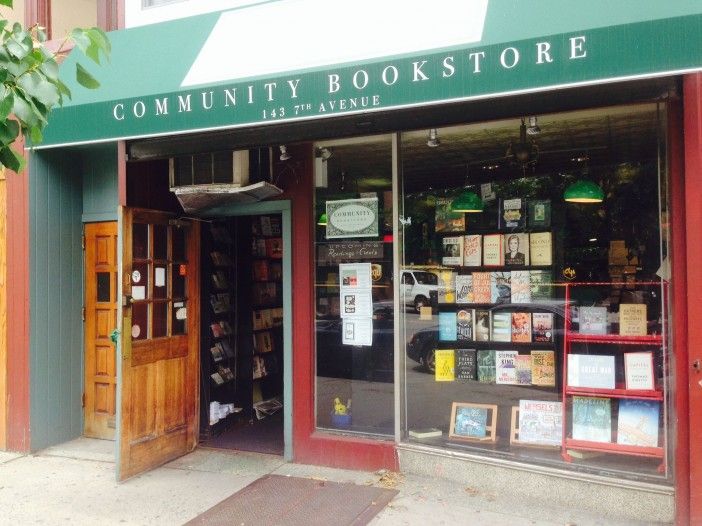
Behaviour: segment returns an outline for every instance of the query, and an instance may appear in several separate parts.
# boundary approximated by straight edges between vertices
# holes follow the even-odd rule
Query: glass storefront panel
[[[514,119],[404,133],[400,138],[401,324],[403,424],[403,441],[511,460],[632,479],[671,481],[668,426],[671,419],[669,383],[669,276],[664,110],[655,103]]]
[[[315,181],[315,253],[316,363],[316,426],[321,429],[376,435],[392,435],[394,431],[394,346],[392,196],[392,136],[379,136],[316,144]]]

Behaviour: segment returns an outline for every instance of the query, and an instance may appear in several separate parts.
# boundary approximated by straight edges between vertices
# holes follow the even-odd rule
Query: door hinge
[[[82,408],[85,408],[85,400],[86,396],[84,391],[82,394],[81,400]]]
[[[82,307],[81,312],[81,317],[83,322],[85,322],[86,318],[86,311],[85,307]]]

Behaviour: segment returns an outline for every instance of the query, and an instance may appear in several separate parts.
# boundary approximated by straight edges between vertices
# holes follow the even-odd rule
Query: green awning
[[[702,69],[702,0],[592,0],[588,2],[563,0],[447,0],[391,2],[372,0],[274,0],[200,16],[109,33],[113,49],[111,62],[104,66],[87,65],[103,85],[95,92],[79,87],[73,79],[77,51],[62,64],[62,74],[73,93],[73,100],[53,112],[41,147],[156,136],[321,118],[399,108],[689,72]]]

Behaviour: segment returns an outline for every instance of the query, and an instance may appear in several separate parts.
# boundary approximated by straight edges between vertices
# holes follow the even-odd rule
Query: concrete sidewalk
[[[373,520],[372,525],[567,525],[578,526],[615,524],[610,520],[584,515],[572,510],[552,509],[540,503],[522,502],[443,480],[384,473],[359,472],[288,463],[274,456],[200,448],[185,457],[121,484],[115,483],[113,442],[85,439],[78,440],[28,456],[0,452],[0,524],[17,525],[33,524],[110,525],[178,525],[188,521],[265,474],[275,474],[390,487],[399,491],[399,495]],[[618,522],[623,525],[644,524]]]

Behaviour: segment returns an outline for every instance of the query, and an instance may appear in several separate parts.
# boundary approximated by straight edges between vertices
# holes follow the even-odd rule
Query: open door
[[[122,337],[119,387],[119,441],[118,480],[122,480],[158,466],[193,450],[197,442],[198,430],[199,354],[199,224],[174,219],[172,215],[156,211],[123,208],[121,217],[122,237]]]

